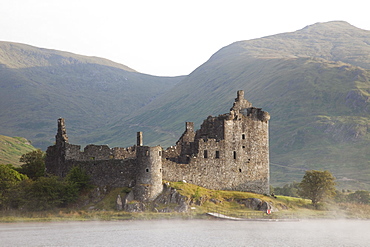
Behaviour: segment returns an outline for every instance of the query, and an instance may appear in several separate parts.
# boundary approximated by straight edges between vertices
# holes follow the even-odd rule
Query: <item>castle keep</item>
[[[159,146],[151,147],[143,145],[142,132],[138,132],[136,145],[126,148],[110,148],[106,145],[87,145],[82,152],[79,145],[69,144],[64,119],[58,119],[58,128],[55,145],[47,147],[46,168],[48,173],[64,177],[73,166],[80,166],[89,174],[94,184],[99,186],[128,187],[133,188],[133,199],[141,201],[153,201],[163,190],[162,180],[173,181],[184,181],[211,189],[247,191],[259,193],[269,193],[269,152],[268,123],[270,115],[259,108],[252,107],[251,103],[244,99],[244,92],[240,90],[229,113],[214,117],[210,116],[204,120],[199,130],[194,131],[194,124],[186,121],[186,129],[175,145],[166,149]]]

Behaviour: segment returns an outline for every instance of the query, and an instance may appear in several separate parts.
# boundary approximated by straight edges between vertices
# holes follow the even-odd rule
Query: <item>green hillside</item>
[[[184,121],[193,121],[198,128],[201,122],[209,115],[216,115],[228,112],[239,88],[245,90],[246,98],[257,107],[261,107],[271,114],[270,129],[271,181],[274,185],[283,185],[294,180],[300,181],[306,169],[328,169],[336,175],[341,187],[356,189],[370,189],[370,138],[369,134],[370,116],[369,98],[370,94],[370,45],[370,32],[359,29],[345,22],[317,23],[295,32],[270,36],[254,40],[237,42],[221,49],[206,62],[189,75],[179,84],[166,93],[138,111],[129,119],[125,119],[125,129],[122,119],[113,124],[105,136],[99,136],[104,143],[133,145],[136,131],[144,131],[144,142],[149,145],[161,144],[165,146],[173,145],[184,130]],[[127,136],[127,142],[117,139],[118,135]]]
[[[18,161],[23,154],[36,150],[27,139],[20,137],[11,137],[0,135],[0,164],[13,164],[11,165],[18,166],[22,164]]]
[[[136,131],[144,131],[144,145],[161,145],[165,147],[175,144],[184,129],[185,121],[193,121],[197,129],[207,116],[227,113],[232,105],[237,90],[244,89],[246,98],[256,106],[271,113],[270,135],[271,182],[274,186],[301,180],[305,170],[311,169],[328,170],[334,173],[341,188],[370,190],[370,104],[370,31],[359,29],[345,22],[336,21],[311,25],[295,32],[278,34],[257,39],[236,42],[219,50],[206,62],[185,77],[157,77],[138,73],[128,67],[105,60],[0,41],[0,103],[1,107],[0,116],[1,134],[12,136],[23,136],[33,141],[36,147],[44,148],[53,143],[56,130],[56,118],[65,117],[70,142],[84,145],[89,143],[106,144],[112,146],[130,146],[136,143]]]
[[[122,117],[128,115],[144,106],[160,95],[167,91],[179,81],[182,77],[159,77],[138,73],[126,66],[101,58],[83,56],[70,53],[33,47],[28,45],[6,42],[0,42],[0,103],[1,107],[0,118],[1,134],[12,136],[23,136],[31,140],[36,147],[45,148],[53,143],[55,132],[56,121],[60,116],[68,119],[72,141],[79,142],[75,137],[89,136],[91,132],[107,124],[118,115]]]

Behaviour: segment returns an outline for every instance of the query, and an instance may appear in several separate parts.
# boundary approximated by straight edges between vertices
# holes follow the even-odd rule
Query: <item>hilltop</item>
[[[270,135],[271,182],[277,186],[293,180],[300,181],[305,170],[314,169],[330,170],[338,179],[340,186],[354,189],[358,188],[369,189],[370,166],[369,137],[370,109],[369,105],[370,87],[369,79],[370,57],[370,32],[355,27],[345,22],[329,22],[311,25],[295,32],[278,34],[258,39],[236,42],[219,50],[210,59],[195,70],[169,91],[135,113],[130,119],[126,119],[125,124],[133,127],[123,129],[119,120],[106,132],[111,134],[103,141],[115,145],[119,143],[115,137],[119,132],[129,137],[135,130],[142,129],[149,145],[153,144],[172,145],[175,136],[179,136],[185,121],[193,121],[198,127],[205,116],[222,114],[228,111],[228,104],[234,96],[233,91],[243,88],[246,98],[256,106],[271,113]],[[131,143],[135,143],[132,135]]]

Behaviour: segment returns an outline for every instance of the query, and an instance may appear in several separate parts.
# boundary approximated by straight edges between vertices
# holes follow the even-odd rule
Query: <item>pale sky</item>
[[[187,75],[209,59],[218,50],[236,41],[258,38],[279,33],[296,31],[314,23],[338,20],[342,20],[362,29],[370,30],[370,13],[367,0],[312,0],[308,1],[286,0],[212,0],[189,0],[185,1],[167,0],[52,0],[0,0],[0,41],[9,41],[28,44],[34,46],[71,52],[83,55],[103,57],[128,66],[142,73],[163,76]]]

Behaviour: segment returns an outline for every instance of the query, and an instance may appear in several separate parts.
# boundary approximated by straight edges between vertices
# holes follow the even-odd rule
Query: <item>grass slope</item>
[[[36,150],[27,139],[20,137],[11,137],[0,135],[0,164],[13,164],[11,165],[18,166],[22,164],[18,161],[23,154]]]

